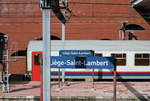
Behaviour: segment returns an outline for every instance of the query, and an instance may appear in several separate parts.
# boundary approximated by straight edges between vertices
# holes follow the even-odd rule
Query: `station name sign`
[[[59,52],[59,56],[94,56],[94,51],[90,50],[60,50]]]
[[[114,64],[114,60],[112,58],[108,57],[66,57],[55,56],[51,57],[51,68],[70,68],[75,69],[73,68],[83,69],[81,68],[85,69],[83,68],[87,69],[85,68],[90,69],[113,69],[115,65]]]

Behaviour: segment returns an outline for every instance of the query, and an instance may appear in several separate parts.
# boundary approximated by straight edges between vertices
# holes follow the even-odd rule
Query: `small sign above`
[[[59,56],[84,56],[82,57],[89,56],[87,57],[91,56],[94,56],[94,51],[90,50],[60,50],[59,52]]]

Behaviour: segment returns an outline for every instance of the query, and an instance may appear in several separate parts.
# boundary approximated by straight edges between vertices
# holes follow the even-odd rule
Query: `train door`
[[[42,68],[41,70],[42,64],[42,53],[40,52],[32,52],[32,81],[40,81],[41,79],[41,72]]]

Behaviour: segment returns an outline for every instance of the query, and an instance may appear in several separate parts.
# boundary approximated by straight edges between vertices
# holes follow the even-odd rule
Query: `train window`
[[[102,54],[100,53],[96,53],[93,55],[98,56],[100,56],[101,58]]]
[[[34,65],[42,65],[42,55],[40,54],[35,54],[34,57]]]
[[[146,66],[150,65],[150,54],[146,54],[145,53],[141,54],[135,54],[135,65],[138,66]]]
[[[116,65],[117,65],[121,66],[126,65],[126,54],[125,53],[119,54],[121,53],[114,53],[116,54],[111,54],[111,58],[112,57],[116,59]]]

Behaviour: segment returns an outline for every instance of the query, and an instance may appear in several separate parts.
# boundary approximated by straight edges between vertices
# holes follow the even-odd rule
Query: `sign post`
[[[51,89],[50,84],[51,82],[50,81],[51,79],[50,74],[51,76],[50,72],[51,74],[50,69],[51,69],[50,66],[50,55],[51,51],[50,46],[51,46],[50,39],[50,22],[51,24],[50,19],[51,9],[44,9],[43,11],[42,9],[43,19],[43,45],[44,43],[43,48],[43,66],[42,70],[43,69],[42,73],[43,77],[42,79],[43,81],[42,80],[43,89],[42,87],[43,93],[43,101],[50,101],[51,99]]]
[[[116,69],[116,64],[114,65],[113,74],[113,87],[114,85],[113,90],[113,101],[114,101],[118,100],[116,99],[117,97],[116,93],[117,87],[116,89],[117,83],[117,79],[116,81],[117,77],[116,79],[117,74]]]
[[[62,48],[64,51],[65,39],[65,27],[66,27],[64,23],[62,23]],[[65,83],[65,69],[62,69],[62,83]]]
[[[51,101],[51,89],[50,85],[51,81],[50,81],[51,79],[50,74],[51,76],[50,72],[50,68],[51,70],[50,65],[50,61],[51,53],[50,55],[51,51],[50,46],[51,46],[50,39],[50,34],[51,36],[50,31],[50,22],[51,24],[50,19],[51,13],[51,9],[44,9],[43,11],[42,9],[43,21],[43,66],[42,70],[43,68],[42,73],[42,96],[43,94],[42,99],[42,101]]]
[[[50,84],[51,76],[50,78],[51,72],[50,74],[51,70],[51,58],[50,60],[51,56],[51,50],[50,45],[51,47],[51,41],[50,37],[51,35],[50,31],[51,27],[50,29],[51,21],[51,12],[53,11],[56,16],[61,22],[65,24],[66,23],[66,19],[62,12],[61,13],[61,8],[69,9],[67,3],[68,5],[67,0],[40,0],[40,7],[42,10],[42,18],[43,16],[42,20],[43,28],[42,27],[43,31],[43,63],[42,76],[41,80],[42,78],[42,98],[40,98],[44,101],[50,101],[51,99],[51,89]],[[60,7],[60,6],[60,1],[62,5],[62,7]]]
[[[41,95],[40,100],[43,101],[51,101],[51,76],[50,78],[51,74],[50,72],[51,72],[50,62],[51,54],[50,55],[51,51],[50,47],[51,45],[50,37],[51,35],[50,31],[51,27],[50,29],[51,21],[51,9],[52,11],[51,6],[52,0],[40,0],[40,6],[42,9],[42,29],[43,33],[42,31],[43,35],[42,33],[43,39],[43,66],[41,74],[42,74],[41,77],[42,75],[41,79],[42,83],[41,81],[42,88],[41,86]]]

